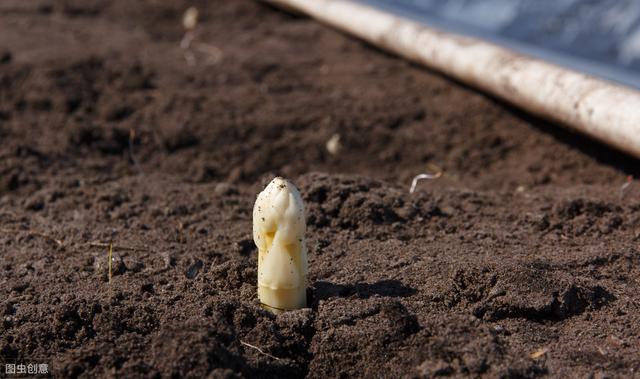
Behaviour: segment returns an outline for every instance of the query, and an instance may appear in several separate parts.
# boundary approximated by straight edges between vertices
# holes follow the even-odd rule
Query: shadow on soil
[[[587,155],[592,157],[599,163],[613,167],[623,172],[636,178],[640,176],[640,160],[628,154],[615,149],[597,140],[574,131],[567,127],[561,127],[512,106],[499,99],[493,99],[502,104],[508,112],[528,122],[536,128],[552,136],[557,140]]]
[[[571,147],[587,155],[592,157],[599,163],[613,167],[635,178],[640,177],[640,159],[636,158],[631,155],[609,146],[602,142],[573,130],[569,127],[565,126],[559,126],[553,122],[532,114],[515,106],[507,101],[470,85],[436,71],[431,70],[413,62],[409,62],[409,66],[413,68],[425,71],[442,78],[472,92],[479,93],[501,106],[509,113],[529,123],[535,128],[554,137],[558,141]],[[370,46],[375,50],[395,59],[402,59],[386,52],[375,46]]]

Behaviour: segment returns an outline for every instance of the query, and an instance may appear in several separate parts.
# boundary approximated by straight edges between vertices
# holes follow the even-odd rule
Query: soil
[[[640,377],[640,203],[639,162],[553,125],[528,116],[474,90],[389,55],[303,17],[287,14],[254,1],[2,0],[0,10],[0,361],[48,361],[57,377],[489,377]],[[256,294],[256,250],[251,239],[251,215],[254,197],[275,174],[294,180],[306,200],[309,256],[309,308],[274,315],[260,307]],[[181,48],[183,11],[191,4],[200,10],[200,20],[189,48]],[[437,165],[443,172],[441,179],[419,182],[415,193],[408,193],[412,177]],[[324,146],[336,132],[343,148],[334,156]],[[108,279],[108,243],[113,243],[112,279]]]

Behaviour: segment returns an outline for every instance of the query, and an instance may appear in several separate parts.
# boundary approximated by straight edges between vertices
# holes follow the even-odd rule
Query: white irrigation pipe
[[[505,48],[476,39],[439,31],[410,20],[350,0],[265,0],[278,6],[299,11],[387,50],[441,72],[503,99],[534,114],[554,120],[640,158],[640,93],[625,87],[519,54]]]

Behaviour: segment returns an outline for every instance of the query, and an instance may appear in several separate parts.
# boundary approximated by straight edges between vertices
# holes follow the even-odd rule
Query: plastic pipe
[[[403,17],[397,16],[357,2],[346,0],[264,0],[272,4],[304,13],[324,23],[347,32],[370,43],[485,91],[529,112],[567,126],[619,149],[640,159],[640,93],[629,88],[520,54],[499,46],[473,38],[439,31]]]

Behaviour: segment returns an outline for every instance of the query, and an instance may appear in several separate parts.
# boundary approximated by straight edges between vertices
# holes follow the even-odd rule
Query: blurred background
[[[431,25],[454,32],[480,37],[534,56],[631,86],[640,88],[640,1],[634,0],[360,0],[365,3],[377,6]]]

